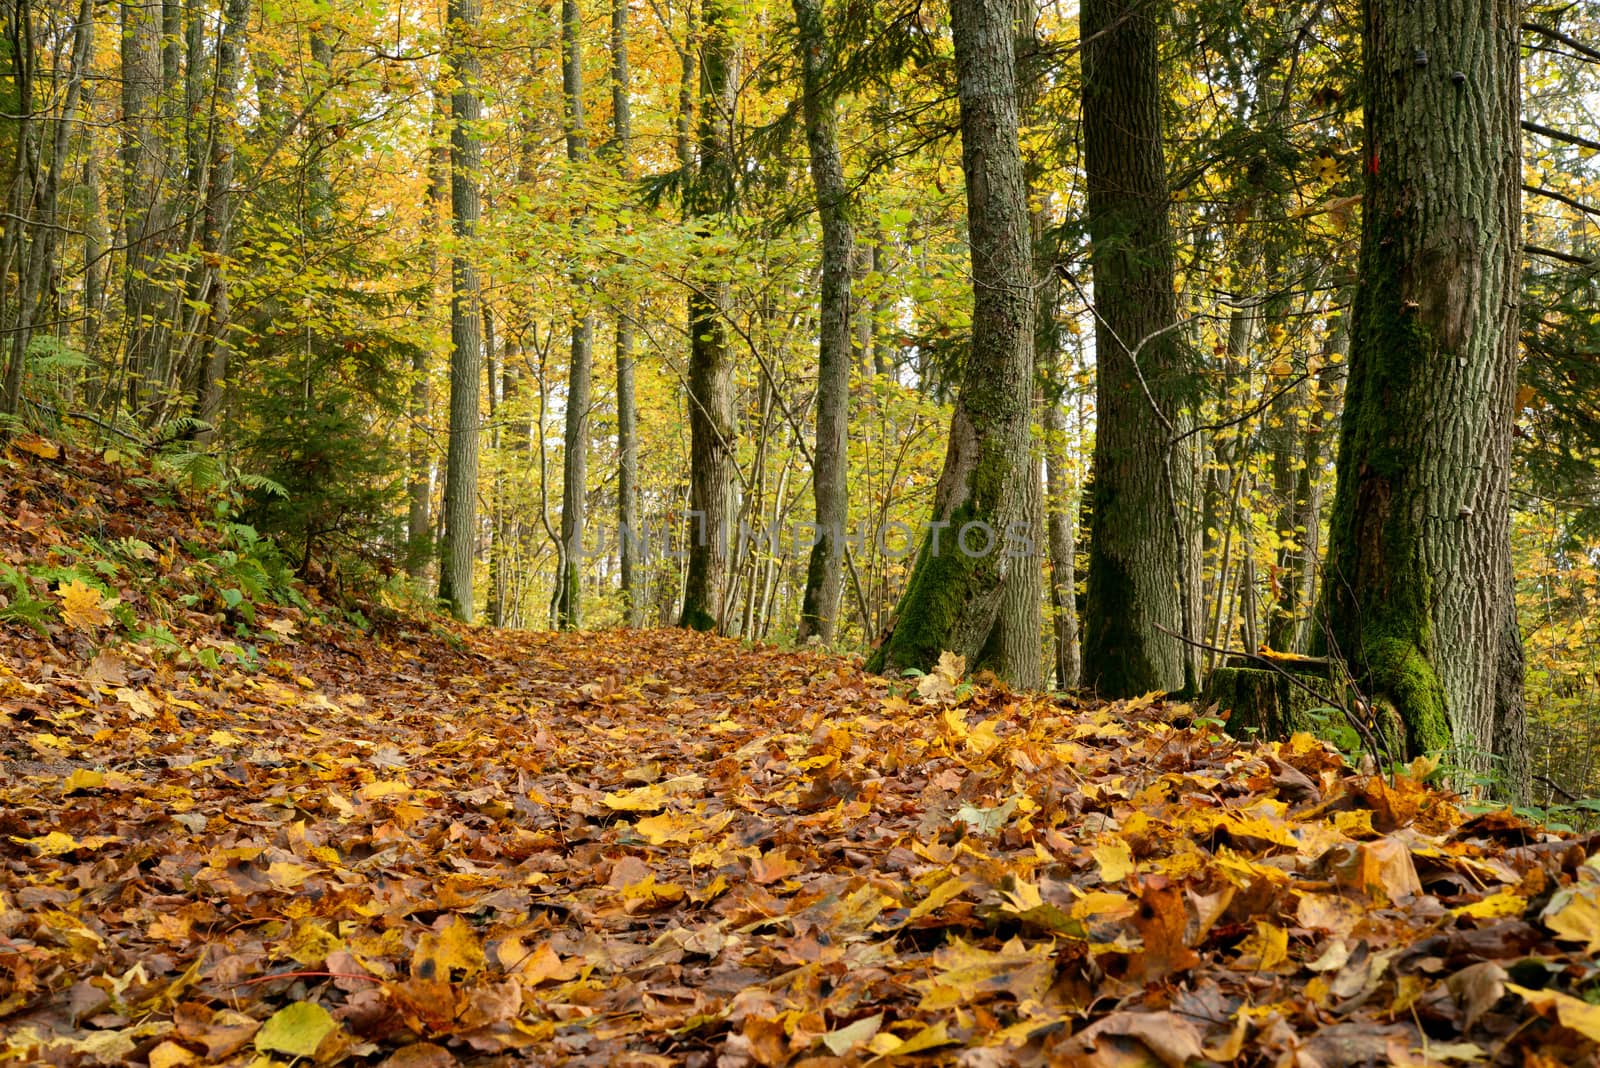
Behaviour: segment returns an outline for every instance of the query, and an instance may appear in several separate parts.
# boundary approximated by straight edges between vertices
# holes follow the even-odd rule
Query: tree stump
[[[1300,731],[1324,736],[1329,726],[1326,714],[1310,714],[1327,704],[1294,684],[1285,672],[1301,678],[1313,690],[1328,694],[1332,689],[1327,662],[1301,659],[1284,662],[1282,671],[1270,669],[1249,658],[1236,656],[1212,671],[1208,678],[1199,703],[1202,708],[1212,708],[1226,719],[1228,733],[1241,739],[1254,740],[1285,739]]]

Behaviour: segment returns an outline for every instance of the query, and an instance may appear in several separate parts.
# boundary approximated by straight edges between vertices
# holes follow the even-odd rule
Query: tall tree
[[[8,326],[10,357],[6,364],[0,411],[15,413],[20,408],[23,372],[33,334],[54,303],[48,280],[58,269],[58,250],[62,242],[60,191],[73,127],[79,121],[78,108],[92,53],[93,4],[83,0],[77,11],[70,40],[67,85],[47,153],[41,152],[44,143],[30,117],[33,77],[38,58],[33,53],[32,14],[28,4],[18,5],[8,27],[18,99],[30,102],[17,110],[17,167],[13,190],[11,220],[0,248],[0,260],[8,268],[18,261],[14,322]],[[41,154],[49,159],[41,182],[36,172]]]
[[[224,385],[232,352],[230,333],[232,306],[227,265],[232,252],[232,229],[237,208],[234,189],[235,157],[238,145],[237,116],[224,112],[213,114],[208,135],[208,161],[205,170],[200,291],[209,297],[206,338],[196,371],[193,403],[196,416],[211,428],[204,436],[212,436],[222,409]],[[250,0],[225,0],[225,22],[218,39],[214,94],[218,107],[235,107],[251,10]]]
[[[163,75],[161,6],[125,0],[118,5],[121,17],[122,115],[122,217],[125,260],[123,285],[125,332],[123,375],[128,409],[136,416],[146,407],[156,386],[157,340],[161,331],[158,311],[159,239],[163,227],[159,196],[164,172],[159,106]]]
[[[822,233],[822,274],[818,328],[819,340],[816,429],[813,469],[816,539],[811,551],[797,636],[802,641],[815,634],[826,644],[833,640],[842,585],[843,540],[848,518],[847,472],[848,456],[846,447],[852,338],[851,320],[851,261],[854,239],[849,200],[838,142],[834,98],[829,83],[833,62],[821,0],[793,0],[803,77],[802,102],[814,192]]]
[[[944,649],[976,661],[992,635],[1011,572],[1038,566],[1028,507],[1028,483],[1038,479],[1030,460],[1029,421],[1033,384],[1035,299],[1026,186],[1018,142],[1018,100],[1014,54],[1015,3],[1004,0],[954,0],[951,6],[973,286],[972,338],[964,359],[943,469],[935,491],[933,514],[891,631],[868,663],[871,670],[929,668]],[[1010,664],[997,663],[997,674],[1009,675]]]
[[[640,626],[645,593],[640,554],[639,478],[638,434],[633,323],[627,311],[619,308],[616,318],[615,353],[617,384],[618,454],[618,543],[621,591],[624,602],[624,621],[628,626]],[[612,151],[619,171],[625,179],[631,172],[632,133],[631,80],[628,41],[629,0],[612,0],[611,23],[611,77],[613,125]]]
[[[1090,487],[1092,524],[1083,620],[1083,682],[1107,698],[1192,686],[1190,660],[1179,640],[1162,631],[1184,634],[1187,571],[1181,550],[1184,520],[1177,515],[1185,457],[1176,457],[1172,444],[1188,375],[1184,343],[1178,332],[1174,284],[1174,254],[1164,149],[1158,39],[1165,6],[1130,0],[1085,0],[1079,11],[1083,55],[1083,123],[1096,335],[1097,423]]]
[[[482,154],[478,127],[482,111],[478,91],[479,64],[474,37],[479,17],[478,0],[450,0],[446,11],[450,30],[449,66],[451,97],[451,216],[454,241],[451,266],[451,339],[449,424],[440,569],[440,596],[459,620],[471,621],[474,611],[473,576],[476,541],[476,517],[482,364],[480,286],[472,248],[480,212],[479,178]]]
[[[432,387],[429,377],[429,346],[418,345],[413,355],[409,411],[407,552],[408,572],[419,583],[427,573],[432,554],[432,487],[435,458],[429,431],[429,420],[432,407]],[[425,301],[431,306],[436,298],[441,223],[450,188],[449,149],[442,136],[449,124],[443,95],[435,93],[426,178],[424,232],[427,251],[427,279],[423,289]]]
[[[687,389],[691,437],[687,575],[680,624],[700,631],[720,628],[728,569],[729,495],[734,460],[733,361],[726,322],[730,287],[721,267],[712,263],[697,272],[687,302],[690,349]],[[730,23],[734,15],[723,0],[703,0],[701,9],[698,114],[698,159],[689,192],[691,214],[700,221],[701,233],[709,233],[714,217],[730,209],[734,190],[733,131],[735,60]]]
[[[580,305],[571,323],[564,435],[564,466],[559,563],[557,581],[555,615],[560,628],[573,628],[581,625],[581,559],[586,507],[588,431],[592,389],[594,314],[586,306],[586,267],[576,267],[571,278],[575,303]],[[567,159],[575,171],[588,161],[589,149],[583,100],[582,19],[578,0],[562,0],[562,64]],[[574,221],[575,228],[584,225],[581,218]]]
[[[1521,651],[1510,626],[1508,476],[1516,390],[1518,274],[1521,255],[1518,8],[1491,0],[1364,0],[1365,178],[1362,245],[1326,579],[1329,637],[1373,701],[1394,710],[1410,752],[1438,751],[1453,739],[1460,762],[1484,770],[1496,740],[1498,676]]]

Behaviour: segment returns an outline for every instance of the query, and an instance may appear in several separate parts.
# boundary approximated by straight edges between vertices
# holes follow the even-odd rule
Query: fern
[[[0,584],[9,589],[9,594],[0,595],[0,620],[27,625],[42,637],[49,637],[48,623],[53,607],[50,601],[38,596],[33,587],[30,575],[24,570],[0,563]]]

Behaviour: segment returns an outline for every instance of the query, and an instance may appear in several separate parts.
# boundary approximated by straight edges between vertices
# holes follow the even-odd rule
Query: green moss
[[[713,631],[717,625],[714,617],[699,606],[685,606],[679,625],[684,628],[705,632]]]
[[[1389,638],[1368,642],[1365,647],[1370,676],[1368,681],[1369,699],[1377,705],[1387,702],[1399,720],[1404,733],[1406,755],[1411,756],[1440,752],[1450,746],[1451,734],[1442,685],[1431,662],[1416,645],[1399,639]]]
[[[809,559],[801,613],[802,626],[808,627],[811,634],[820,632],[822,617],[822,606],[817,603],[818,595],[821,591],[827,562],[828,545],[833,535],[825,532],[813,547]]]
[[[1151,656],[1150,643],[1157,639],[1147,626],[1128,569],[1107,552],[1091,552],[1088,567],[1087,593],[1084,610],[1085,634],[1082,661],[1085,682],[1100,696],[1111,699],[1130,697],[1165,688],[1159,666]]]
[[[1200,698],[1202,707],[1215,706],[1219,712],[1227,712],[1227,732],[1233,736],[1248,740],[1285,739],[1300,731],[1316,734],[1321,730],[1323,721],[1309,713],[1325,704],[1294,684],[1286,673],[1261,668],[1217,667],[1209,676]],[[1329,683],[1324,672],[1305,676],[1312,690],[1326,691]]]
[[[971,590],[985,582],[998,581],[993,573],[999,548],[984,556],[969,556],[960,550],[957,539],[962,526],[975,518],[971,503],[958,508],[940,534],[939,553],[930,552],[931,532],[919,546],[916,565],[897,610],[891,635],[868,660],[865,669],[876,673],[895,672],[910,668],[927,671],[949,646],[950,635],[969,599]]]

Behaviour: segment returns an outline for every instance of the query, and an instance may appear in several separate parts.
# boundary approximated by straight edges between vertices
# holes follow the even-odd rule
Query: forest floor
[[[0,460],[0,677],[0,1063],[177,1065],[297,1063],[663,1065],[1273,1065],[1594,1063],[1600,1032],[1593,953],[1600,948],[1600,871],[1588,848],[1499,812],[1469,816],[1455,799],[1412,778],[1361,775],[1314,738],[1241,746],[1187,706],[1150,700],[1088,705],[964,679],[957,663],[901,685],[863,674],[853,661],[675,631],[519,634],[396,615],[364,634],[307,591],[298,605],[245,595],[247,542],[152,479],[27,438]]]

